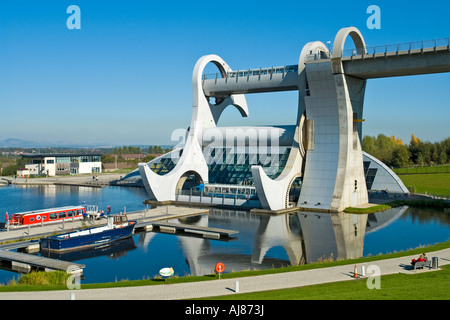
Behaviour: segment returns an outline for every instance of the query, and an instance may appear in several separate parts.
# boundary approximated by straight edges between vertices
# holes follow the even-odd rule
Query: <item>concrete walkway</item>
[[[353,281],[354,264],[340,266],[309,270],[257,276],[188,283],[121,288],[62,291],[30,292],[0,293],[0,300],[66,300],[71,299],[71,293],[78,300],[162,300],[185,299],[235,294],[236,282],[239,281],[239,292],[243,293],[297,287],[341,281]],[[415,271],[411,270],[410,263],[411,259],[419,257],[416,255],[376,261],[358,265],[358,272],[361,273],[360,269],[364,264],[366,271],[371,264],[378,267],[382,275],[401,273],[411,274],[436,271],[426,268]],[[439,257],[439,266],[450,264],[450,248],[435,252],[426,252],[429,259],[433,257]]]
[[[3,177],[11,181],[12,184],[21,185],[52,185],[56,184],[69,185],[79,185],[92,186],[94,187],[109,184],[111,181],[119,179],[127,175],[123,173],[119,174],[115,173],[102,173],[100,174],[84,174],[80,175],[60,176],[43,177],[35,178],[23,178],[19,177],[15,178],[11,177]],[[8,182],[5,180],[0,180],[0,184],[5,184]],[[93,179],[93,176],[97,176],[97,179]]]

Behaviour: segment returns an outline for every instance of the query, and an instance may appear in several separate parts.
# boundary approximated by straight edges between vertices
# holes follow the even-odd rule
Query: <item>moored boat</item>
[[[128,221],[127,216],[121,214],[107,215],[107,225],[58,235],[48,237],[40,239],[40,246],[42,251],[57,252],[64,252],[74,250],[79,250],[106,244],[129,237],[133,234],[136,221]]]
[[[83,219],[85,212],[85,207],[80,205],[81,206],[70,206],[54,208],[36,210],[16,213],[9,217],[7,212],[5,218],[5,226],[9,225],[10,226],[18,227],[31,225],[52,223],[53,222],[57,222],[63,220],[74,220]]]

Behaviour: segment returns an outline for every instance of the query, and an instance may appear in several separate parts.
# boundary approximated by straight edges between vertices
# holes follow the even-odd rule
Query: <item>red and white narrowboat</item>
[[[16,213],[12,215],[9,219],[5,219],[10,226],[25,226],[37,224],[44,224],[58,221],[67,220],[73,220],[82,219],[86,211],[84,206],[80,205],[81,206],[71,206],[38,210]]]

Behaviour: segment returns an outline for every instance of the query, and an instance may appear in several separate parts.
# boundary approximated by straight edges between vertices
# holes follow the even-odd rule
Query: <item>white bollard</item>
[[[363,276],[364,278],[365,274],[365,267],[364,264],[361,268],[361,276]]]
[[[73,300],[77,300],[75,298],[75,293],[71,293],[70,297],[72,301]]]
[[[235,284],[235,293],[239,293],[239,281],[236,281]]]

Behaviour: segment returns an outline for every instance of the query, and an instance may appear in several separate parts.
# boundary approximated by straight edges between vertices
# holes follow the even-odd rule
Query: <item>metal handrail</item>
[[[298,72],[298,65],[287,65],[285,66],[254,69],[240,70],[231,71],[226,73],[225,76],[218,72],[214,74],[202,74],[202,80],[214,79],[223,78],[239,78],[253,76],[269,75],[276,74],[284,74],[292,72]]]
[[[421,50],[434,48],[447,47],[448,50],[450,50],[450,37],[447,38],[419,41],[404,43],[385,45],[377,46],[365,47],[366,51],[365,55],[371,55],[383,53],[385,54],[390,53],[408,52],[409,53],[413,50]],[[341,57],[349,57],[359,55],[356,49],[350,49],[346,50],[343,50]]]
[[[341,57],[369,56],[374,56],[377,54],[384,54],[385,56],[389,53],[395,53],[396,55],[403,54],[410,54],[413,50],[417,51],[418,49],[422,53],[427,49],[434,49],[434,52],[436,52],[438,48],[447,48],[450,52],[450,37],[448,38],[428,40],[394,44],[374,46],[365,46],[365,52],[362,56],[356,49],[347,49],[342,51]],[[326,53],[322,52],[321,54],[311,54],[306,57],[306,61],[314,61],[327,59],[331,59],[331,53]]]
[[[436,52],[438,48],[446,48],[450,52],[450,37],[446,38],[436,39],[395,44],[375,46],[365,46],[365,53],[361,56],[374,56],[377,54],[384,54],[385,56],[389,53],[396,53],[396,55],[403,54],[410,54],[414,50],[419,50],[423,53],[425,49],[430,49],[434,48],[434,52]],[[287,66],[255,69],[241,70],[227,72],[224,76],[218,72],[214,74],[202,74],[202,80],[224,78],[239,78],[253,76],[259,76],[269,74],[269,75],[281,73],[298,72],[298,65],[285,65]],[[306,61],[313,61],[331,59],[331,49],[330,53],[322,52],[319,54],[306,55]],[[342,51],[341,57],[354,57],[360,55],[357,51],[357,49],[347,49]]]

